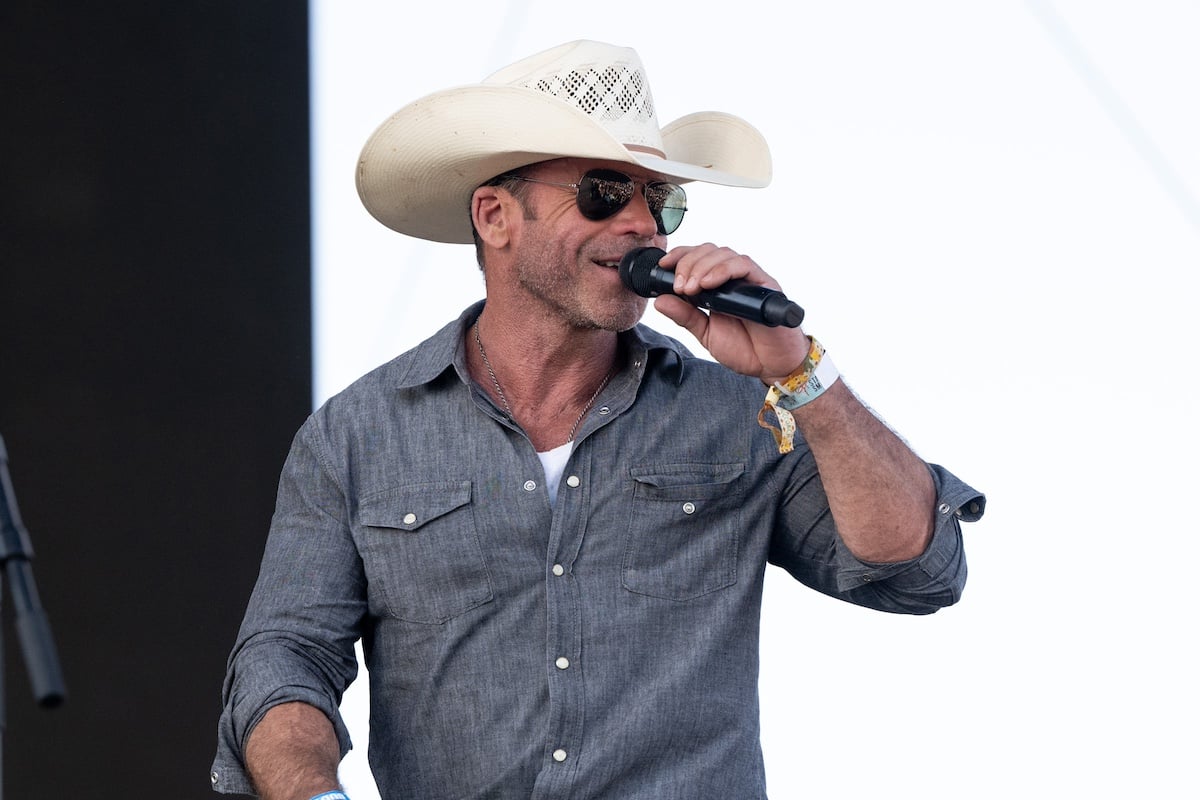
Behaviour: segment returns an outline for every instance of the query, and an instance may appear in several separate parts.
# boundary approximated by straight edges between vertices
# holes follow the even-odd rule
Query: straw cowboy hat
[[[635,50],[584,40],[562,45],[507,66],[479,83],[433,93],[398,110],[373,133],[361,152],[356,180],[360,198],[369,212],[387,227],[414,237],[449,243],[472,243],[469,207],[472,191],[494,177],[522,166],[565,156],[635,164],[680,182],[697,181],[744,187],[765,187],[771,179],[771,158],[765,139],[755,128],[734,115],[711,111],[689,114],[660,129],[645,71]]]

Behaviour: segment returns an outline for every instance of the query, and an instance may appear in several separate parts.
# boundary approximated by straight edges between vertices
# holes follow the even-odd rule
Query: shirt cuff
[[[225,704],[219,723],[217,752],[211,768],[210,779],[213,789],[218,792],[254,794],[253,785],[245,768],[243,757],[245,744],[254,728],[272,707],[291,702],[301,702],[321,710],[330,720],[338,739],[341,756],[345,756],[352,746],[350,735],[341,717],[337,701],[325,688],[309,685],[312,675],[298,673],[282,676],[277,666],[274,670],[264,664],[256,664],[264,654],[254,654],[243,650],[241,663],[237,664],[237,672],[251,676],[243,686],[235,677],[227,688]]]
[[[986,503],[986,497],[937,464],[930,464],[929,468],[936,492],[934,534],[925,552],[911,560],[892,563],[864,562],[854,557],[844,545],[838,547],[838,589],[846,592],[886,581],[889,593],[910,599],[912,613],[928,613],[958,601],[965,583],[967,574],[959,522],[974,522],[982,517]]]

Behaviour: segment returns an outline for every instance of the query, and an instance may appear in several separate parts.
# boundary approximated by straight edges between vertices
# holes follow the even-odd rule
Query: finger
[[[691,276],[698,282],[698,290],[715,288],[733,280],[744,280],[751,283],[777,289],[778,285],[755,260],[746,255],[738,253],[728,248],[721,248],[703,255]]]
[[[674,291],[679,291],[689,278],[691,273],[691,266],[694,262],[694,253],[704,248],[712,247],[712,245],[706,244],[697,246],[677,246],[671,249],[659,262],[659,266],[671,270],[675,273]]]
[[[729,279],[725,276],[728,270],[728,261],[738,255],[730,249],[707,243],[689,251],[679,261],[676,266],[676,277],[675,286],[678,294],[693,294],[703,289],[717,286]]]
[[[717,247],[711,243],[692,248],[671,260],[675,262],[675,276],[674,286],[677,294],[690,295],[705,290],[716,288],[732,280],[742,279],[772,288],[778,288],[778,284],[751,258],[726,247]],[[664,266],[670,266],[668,261]]]

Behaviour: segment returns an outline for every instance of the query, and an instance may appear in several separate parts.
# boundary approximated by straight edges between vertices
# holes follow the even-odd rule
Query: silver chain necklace
[[[480,338],[478,319],[473,327],[474,339],[483,362],[498,396],[509,419],[515,422],[515,418],[510,405],[489,360]],[[572,426],[564,445],[573,441],[577,429],[600,394],[616,372],[615,367],[604,378],[585,405]]]

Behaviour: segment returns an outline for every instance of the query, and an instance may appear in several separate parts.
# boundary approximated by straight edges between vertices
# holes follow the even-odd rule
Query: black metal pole
[[[58,707],[66,698],[65,685],[47,615],[41,605],[33,576],[31,562],[33,550],[28,532],[22,523],[8,469],[8,456],[4,441],[0,435],[0,556],[14,606],[14,617],[20,644],[35,701],[44,708]],[[0,668],[0,798],[3,797],[3,731],[5,724],[4,687]],[[0,631],[0,657],[3,653],[2,631]]]

